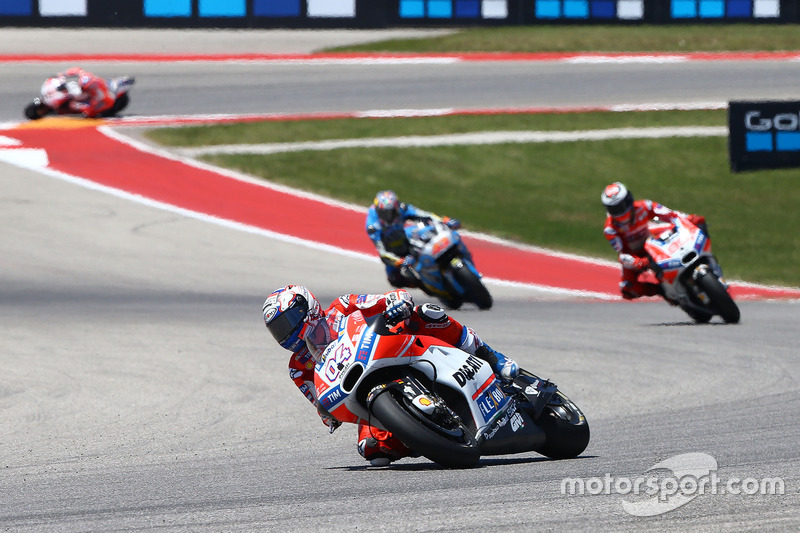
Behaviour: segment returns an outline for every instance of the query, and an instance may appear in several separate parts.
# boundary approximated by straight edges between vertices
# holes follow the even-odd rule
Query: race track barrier
[[[0,24],[9,26],[153,27],[280,28],[372,28],[414,26],[513,25],[640,23],[654,24],[739,22],[800,23],[800,9],[796,0],[1,0],[0,5]]]

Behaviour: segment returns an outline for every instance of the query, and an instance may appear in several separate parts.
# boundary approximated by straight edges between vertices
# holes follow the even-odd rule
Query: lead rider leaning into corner
[[[340,322],[353,313],[359,311],[367,318],[383,314],[389,324],[403,323],[404,332],[432,336],[488,362],[500,380],[511,380],[519,374],[518,365],[511,359],[489,347],[473,330],[447,315],[441,307],[428,303],[414,306],[411,295],[401,288],[384,294],[344,294],[324,310],[311,292],[305,286],[289,285],[272,292],[263,305],[263,315],[267,329],[282,347],[292,352],[289,362],[289,375],[299,389],[316,408],[322,420],[331,433],[341,424],[318,403],[314,381],[314,370],[318,357],[329,343],[335,340]],[[363,421],[358,426],[358,452],[374,466],[382,466],[413,453],[389,432],[369,425]]]
[[[635,200],[631,192],[620,182],[614,182],[605,187],[601,196],[601,200],[607,212],[607,216],[604,228],[604,235],[619,256],[619,260],[622,265],[621,279],[619,285],[623,299],[630,300],[644,296],[664,295],[660,283],[644,282],[638,279],[639,274],[650,268],[652,259],[643,246],[649,235],[649,222],[655,218],[670,219],[679,216],[685,217],[708,234],[705,217],[673,210],[649,199]]]

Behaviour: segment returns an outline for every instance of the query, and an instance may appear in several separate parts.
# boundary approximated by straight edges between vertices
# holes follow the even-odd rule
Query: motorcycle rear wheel
[[[740,319],[740,310],[726,289],[715,275],[709,273],[697,280],[698,284],[711,301],[711,306],[723,319],[727,323],[738,323]]]
[[[431,460],[447,468],[468,468],[474,466],[480,458],[480,452],[477,441],[472,433],[459,420],[454,428],[444,427],[418,410],[403,396],[397,395],[390,389],[376,396],[370,407],[371,411],[384,427],[397,437],[409,448]]]
[[[558,390],[544,410],[537,422],[544,431],[546,436],[545,445],[536,452],[553,459],[568,459],[576,457],[582,453],[588,445],[590,438],[589,426],[581,410],[565,395]]]
[[[491,295],[479,277],[474,274],[468,267],[456,268],[453,273],[456,279],[466,290],[466,299],[474,303],[482,310],[489,310],[492,306],[493,300]]]

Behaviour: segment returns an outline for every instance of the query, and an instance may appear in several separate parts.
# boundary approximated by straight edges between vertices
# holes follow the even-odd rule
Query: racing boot
[[[367,460],[373,466],[386,466],[395,461],[404,457],[415,456],[413,452],[406,447],[400,440],[393,436],[390,432],[376,428],[362,422],[358,428],[358,442],[357,447],[359,454]]]
[[[488,345],[484,343],[475,350],[475,356],[488,362],[497,376],[503,381],[511,381],[519,375],[519,368],[515,361],[507,357],[501,353],[494,350]]]

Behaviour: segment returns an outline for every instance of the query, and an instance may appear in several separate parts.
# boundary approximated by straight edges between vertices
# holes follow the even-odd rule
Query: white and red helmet
[[[322,316],[322,309],[317,299],[305,286],[297,285],[289,285],[273,292],[267,297],[263,307],[263,315],[266,326],[275,339],[282,347],[294,352],[298,351],[305,341],[308,326],[315,326]]]
[[[633,194],[620,182],[615,182],[606,186],[601,196],[601,200],[608,214],[615,220],[624,220],[630,215],[634,202]]]
[[[66,101],[70,99],[70,95],[66,88],[66,79],[61,76],[57,76],[46,79],[41,88],[41,97],[44,104],[53,109],[57,109],[63,105]]]

